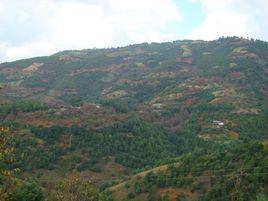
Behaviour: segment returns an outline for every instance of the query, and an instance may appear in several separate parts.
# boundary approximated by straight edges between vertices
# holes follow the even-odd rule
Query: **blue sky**
[[[213,40],[223,36],[240,36],[268,40],[268,0],[22,0],[0,0],[0,23],[1,27],[0,36],[0,62],[11,61],[19,59],[52,54],[58,51],[69,49],[81,49],[99,47],[113,47],[144,42],[155,42],[170,41],[182,39],[194,39]]]

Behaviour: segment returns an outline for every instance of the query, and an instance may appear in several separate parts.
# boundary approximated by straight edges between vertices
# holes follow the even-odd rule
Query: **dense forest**
[[[23,201],[42,201],[46,200],[59,201],[115,201],[132,200],[139,201],[227,200],[254,200],[263,201],[268,199],[268,55],[268,43],[263,41],[233,37],[222,38],[214,41],[197,41],[187,40],[162,43],[145,43],[116,48],[63,51],[53,55],[0,64],[0,200]]]

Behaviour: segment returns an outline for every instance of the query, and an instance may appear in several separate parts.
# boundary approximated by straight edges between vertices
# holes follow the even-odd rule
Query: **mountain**
[[[220,195],[223,200],[246,200],[260,199],[267,194],[268,151],[267,146],[268,122],[268,43],[264,41],[234,37],[229,37],[211,41],[199,41],[186,40],[163,43],[146,43],[107,49],[72,50],[60,52],[50,56],[33,58],[0,64],[0,80],[1,102],[0,111],[1,127],[8,128],[15,140],[14,162],[6,165],[9,169],[20,169],[20,173],[13,175],[25,186],[29,177],[36,183],[50,200],[57,200],[57,183],[65,179],[76,177],[80,179],[90,180],[106,199],[149,200],[181,200],[191,198],[198,200],[218,200]],[[123,193],[109,190],[123,182],[125,187],[120,189]],[[144,171],[149,175],[137,178],[136,174]],[[158,167],[161,171],[152,171]]]

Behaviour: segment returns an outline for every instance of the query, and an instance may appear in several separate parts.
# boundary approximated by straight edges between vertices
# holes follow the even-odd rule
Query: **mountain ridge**
[[[123,200],[168,200],[166,194],[172,192],[172,200],[181,200],[191,198],[202,200],[217,200],[219,194],[225,198],[229,193],[234,198],[246,199],[248,195],[253,200],[263,193],[267,194],[266,177],[260,173],[267,172],[268,94],[268,42],[234,37],[228,37],[212,41],[180,41],[161,43],[145,43],[118,48],[65,51],[49,56],[35,58],[0,64],[0,86],[1,98],[0,111],[1,127],[8,127],[15,141],[15,162],[8,167],[21,169],[21,173],[16,176],[26,184],[29,177],[41,186],[51,200],[56,199],[58,182],[73,182],[73,176],[79,180],[96,180],[93,186],[106,195],[108,200],[119,192],[109,192],[109,188],[122,181],[126,183],[134,174],[169,164],[180,163],[180,167],[168,167],[166,171],[153,174],[149,172],[147,177],[124,187],[124,196],[119,197]],[[197,172],[203,175],[211,174],[211,180],[207,181],[183,179],[192,176]],[[231,178],[221,178],[217,171],[220,169],[232,174]],[[242,183],[238,184],[237,175]],[[246,176],[239,173],[243,170]]]

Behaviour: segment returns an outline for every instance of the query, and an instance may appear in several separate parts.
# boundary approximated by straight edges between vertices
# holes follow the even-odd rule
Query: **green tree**
[[[259,193],[257,196],[257,201],[268,201],[268,196],[263,193]]]
[[[127,196],[129,200],[130,199],[131,199],[135,198],[135,194],[133,192],[129,192]]]
[[[104,195],[99,192],[91,183],[90,181],[86,181],[81,179],[77,176],[74,176],[74,177],[67,179],[63,181],[58,184],[56,190],[56,194],[54,200],[59,201],[79,201],[77,200],[86,201],[105,201],[107,200]]]
[[[142,187],[140,182],[138,181],[137,181],[134,186],[135,192],[135,193],[140,194],[142,191]]]
[[[44,194],[42,190],[37,184],[33,183],[27,183],[23,184],[14,189],[15,190],[10,191],[9,196],[9,200],[14,201],[43,201],[44,199]]]
[[[0,128],[0,180],[1,178],[0,187],[0,200],[6,200],[8,195],[8,190],[10,190],[11,186],[11,174],[13,172],[9,169],[8,165],[11,164],[14,160],[14,150],[12,137],[10,135],[9,129],[8,129],[1,127]]]

